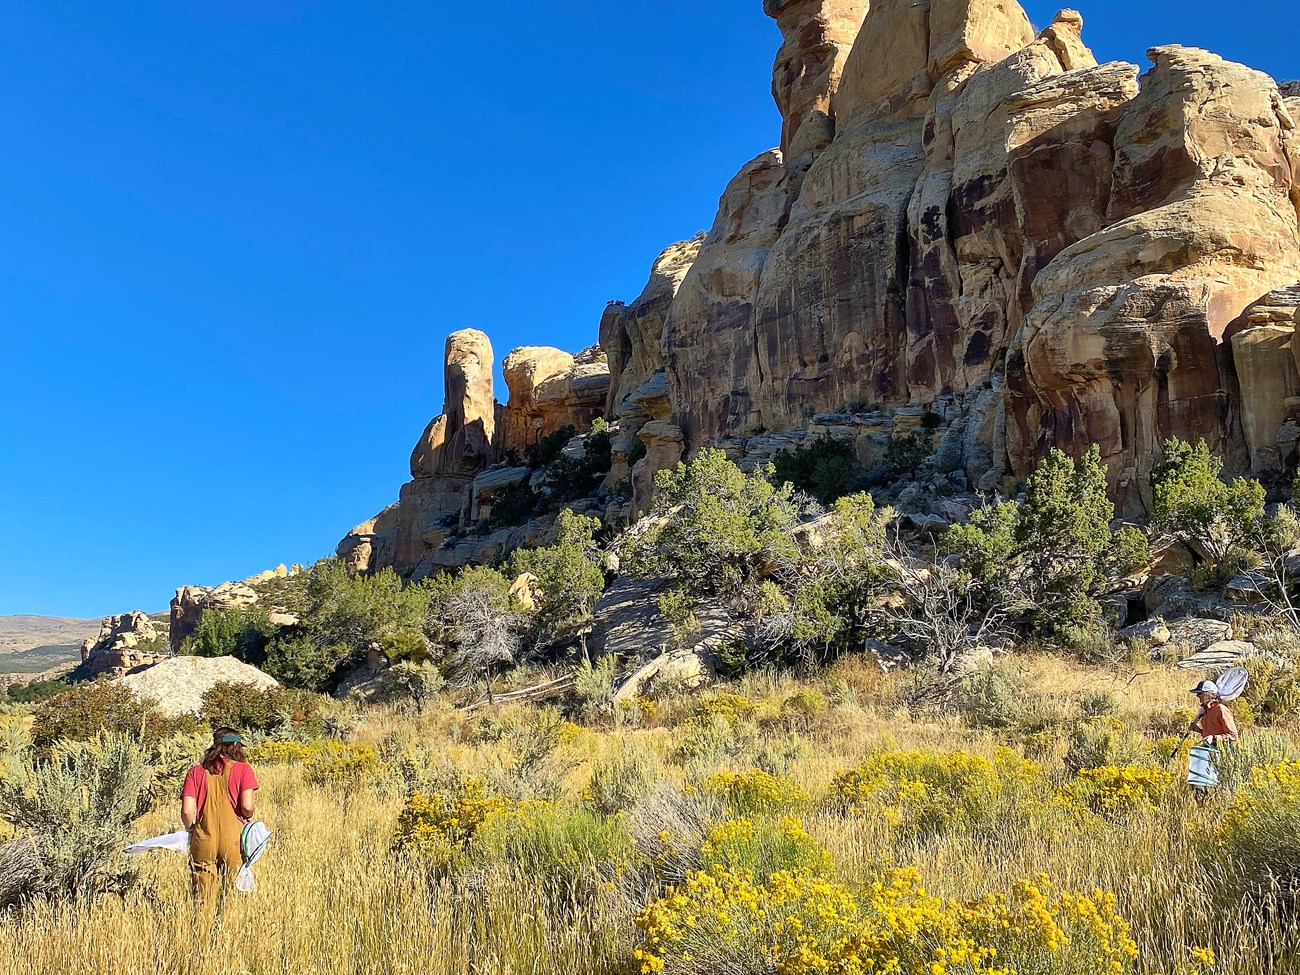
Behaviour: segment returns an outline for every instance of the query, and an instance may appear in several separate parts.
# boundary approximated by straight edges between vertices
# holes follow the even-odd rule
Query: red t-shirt
[[[243,791],[256,790],[259,786],[254,771],[249,764],[242,762],[230,762],[229,779],[229,798],[234,810],[239,813],[239,798]],[[191,797],[195,799],[197,813],[201,815],[207,796],[207,774],[202,765],[198,764],[192,767],[187,774],[182,792],[182,798]]]

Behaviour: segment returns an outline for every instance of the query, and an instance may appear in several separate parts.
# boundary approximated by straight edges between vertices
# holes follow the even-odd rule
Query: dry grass
[[[262,767],[261,811],[276,835],[257,872],[261,890],[252,896],[231,895],[211,928],[198,920],[188,896],[186,861],[177,854],[157,854],[141,859],[145,882],[130,894],[79,906],[37,905],[21,916],[0,921],[0,975],[53,975],[70,971],[101,973],[420,973],[632,973],[636,898],[612,886],[604,897],[575,898],[505,864],[487,864],[449,880],[433,880],[420,864],[389,852],[403,796],[384,776],[342,789],[305,784],[299,766]],[[1003,888],[1014,878],[1046,873],[1062,888],[1112,890],[1141,950],[1138,972],[1163,975],[1190,961],[1191,948],[1212,947],[1221,959],[1212,975],[1282,975],[1300,970],[1300,934],[1294,909],[1251,898],[1227,900],[1213,892],[1221,864],[1204,865],[1199,839],[1214,831],[1223,801],[1200,809],[1178,789],[1160,808],[1105,828],[1068,823],[1045,812],[988,834],[953,833],[926,840],[912,840],[879,822],[846,816],[815,805],[805,816],[810,832],[830,850],[845,880],[860,883],[892,865],[917,864],[927,889],[963,899]],[[684,740],[700,732],[685,719],[698,702],[694,697],[666,702],[638,728],[566,729],[560,752],[562,803],[576,804],[593,768],[631,738],[663,759],[665,777],[685,786],[714,770],[748,768],[796,735],[798,754],[786,774],[814,797],[824,796],[834,774],[885,748],[965,749],[990,756],[1015,733],[975,731],[950,714],[913,719],[895,705],[896,681],[847,661],[816,679],[831,707],[791,731],[780,705],[807,684],[779,675],[755,676],[736,689],[758,703],[752,740],[738,753],[687,766],[678,757]],[[510,742],[487,731],[483,718],[466,719],[448,710],[411,719],[389,711],[371,711],[357,735],[386,753],[419,748],[473,776],[488,778],[513,759]],[[1123,721],[1143,729],[1158,715],[1186,705],[1187,674],[1154,664],[1141,676],[1088,668],[1052,657],[1021,661],[1035,694],[1076,703],[1098,686],[1114,694]],[[174,828],[175,810],[160,807],[138,825],[141,837]],[[527,726],[536,712],[514,707],[492,717],[496,722]],[[1059,757],[1048,756],[1047,771],[1060,777]]]

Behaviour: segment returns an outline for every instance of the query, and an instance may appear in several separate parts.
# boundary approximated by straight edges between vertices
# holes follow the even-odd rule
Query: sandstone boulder
[[[1192,617],[1170,625],[1171,642],[1189,646],[1198,651],[1219,643],[1232,640],[1232,628],[1230,624],[1220,620]]]
[[[1121,629],[1117,634],[1120,639],[1139,641],[1149,646],[1163,646],[1171,640],[1172,634],[1167,625],[1160,619],[1144,621]]]
[[[220,683],[248,684],[263,690],[281,686],[276,680],[258,669],[230,657],[207,658],[184,656],[166,659],[142,670],[119,677],[114,680],[131,690],[138,698],[155,700],[165,713],[172,716],[200,713],[205,693]]]

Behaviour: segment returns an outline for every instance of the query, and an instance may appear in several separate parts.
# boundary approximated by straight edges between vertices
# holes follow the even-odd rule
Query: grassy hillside
[[[376,708],[361,715],[351,743],[266,743],[253,748],[262,814],[277,836],[258,869],[259,893],[228,899],[212,933],[194,919],[183,856],[158,853],[137,861],[144,880],[128,894],[81,905],[39,905],[0,925],[0,973],[114,972],[539,973],[876,971],[865,962],[898,960],[901,972],[1121,972],[1235,975],[1294,972],[1300,964],[1300,916],[1242,850],[1286,841],[1251,832],[1247,787],[1199,806],[1180,782],[1186,759],[1164,760],[1186,718],[1188,674],[1157,663],[1138,676],[1036,655],[1001,669],[999,688],[970,683],[963,705],[936,713],[909,709],[911,677],[885,675],[860,660],[845,660],[807,682],[766,672],[702,695],[663,694],[601,718],[521,706],[464,714],[439,697],[423,715]],[[1300,756],[1300,727],[1248,730],[1242,754],[1247,765]],[[133,830],[140,837],[176,828],[174,803],[163,800]],[[1078,769],[1112,766],[1112,773],[1079,776]]]

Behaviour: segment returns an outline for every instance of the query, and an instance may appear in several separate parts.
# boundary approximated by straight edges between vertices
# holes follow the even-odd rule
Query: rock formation
[[[610,375],[605,353],[598,345],[575,356],[551,347],[525,347],[514,350],[504,359],[503,370],[509,393],[505,414],[505,429],[502,442],[505,446],[521,449],[566,426],[582,430],[589,429],[593,421],[604,413],[610,389]]]
[[[167,659],[148,667],[117,678],[115,682],[127,687],[136,697],[155,701],[165,714],[173,717],[188,714],[199,714],[202,709],[204,696],[215,686],[222,683],[246,684],[265,690],[281,686],[276,680],[255,667],[228,656],[209,658],[185,656]]]
[[[193,634],[197,628],[202,613],[209,609],[219,610],[240,609],[256,604],[259,598],[257,592],[244,583],[227,582],[215,587],[187,586],[178,588],[170,604],[170,623],[169,636],[171,653],[178,653],[185,638]]]
[[[84,641],[81,652],[81,663],[71,675],[76,679],[89,679],[103,675],[121,675],[137,668],[153,664],[166,657],[166,646],[154,623],[145,612],[134,611],[106,618],[102,621],[98,638]]]
[[[1300,373],[1292,286],[1300,280],[1300,90],[1207,52],[1173,45],[1150,50],[1151,68],[1097,63],[1084,40],[1082,15],[1064,9],[1037,35],[1015,0],[764,0],[783,38],[773,69],[773,94],[782,118],[779,148],[757,155],[727,184],[709,234],[663,251],[637,301],[607,307],[598,330],[610,373],[604,411],[611,424],[613,463],[606,487],[630,482],[633,516],[646,507],[656,471],[713,443],[749,466],[820,431],[852,443],[864,464],[930,416],[937,473],[951,489],[993,491],[1028,473],[1053,446],[1075,454],[1099,443],[1121,512],[1139,515],[1149,503],[1149,477],[1166,438],[1207,439],[1233,473],[1285,474],[1294,468],[1300,434]],[[511,394],[497,448],[533,440],[568,416],[595,417],[594,399],[579,396],[564,353],[527,348],[506,360]],[[442,481],[446,502],[422,502],[409,484],[396,510],[358,528],[343,545],[356,565],[424,566],[444,537],[429,531],[436,515],[454,522],[472,508],[466,484]],[[486,467],[481,447],[448,468],[413,464],[415,477],[470,476]],[[465,422],[449,408],[426,437],[429,455]]]
[[[493,352],[489,339],[480,331],[469,329],[453,333],[447,340],[444,362],[444,411],[430,422],[411,453],[411,480],[402,486],[398,501],[353,529],[338,544],[336,552],[354,571],[365,572],[390,567],[407,577],[422,578],[443,569],[492,560],[523,544],[536,543],[551,529],[549,523],[521,525],[506,531],[470,535],[487,521],[498,493],[527,482],[534,472],[522,467],[494,467],[509,451],[517,452],[567,425],[585,433],[604,410],[611,382],[604,352],[598,346],[574,355],[548,347],[525,347],[508,354],[503,366],[510,392],[506,407],[494,399]]]
[[[774,66],[772,92],[782,117],[780,150],[786,160],[799,160],[829,143],[834,133],[832,98],[838,87],[849,51],[860,29],[868,4],[867,0],[764,0],[764,11],[776,20],[783,38]]]

